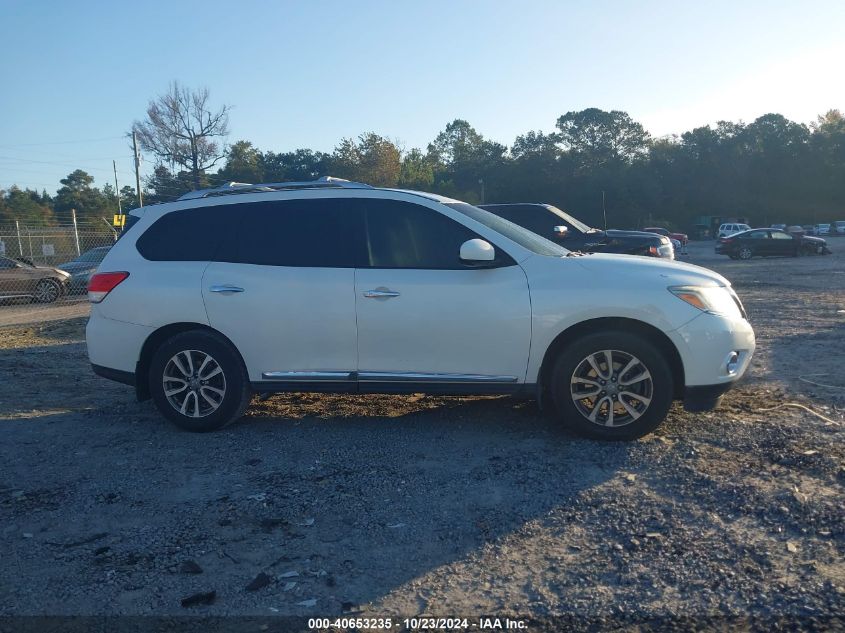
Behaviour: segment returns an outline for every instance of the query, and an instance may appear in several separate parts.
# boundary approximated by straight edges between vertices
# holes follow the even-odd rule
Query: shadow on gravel
[[[113,569],[119,583],[152,572],[158,580],[140,586],[106,611],[130,613],[143,605],[158,604],[157,611],[178,610],[178,598],[192,587],[215,589],[220,597],[208,612],[274,607],[281,613],[304,613],[297,601],[316,599],[321,612],[340,613],[342,603],[361,604],[376,600],[436,568],[463,560],[556,510],[570,506],[581,493],[606,481],[627,465],[631,444],[600,444],[574,438],[543,417],[533,403],[506,399],[318,396],[320,405],[299,394],[278,396],[226,431],[201,435],[182,432],[163,421],[148,404],[131,403],[128,389],[125,398],[101,397],[93,408],[4,422],[2,481],[8,491],[60,491],[41,506],[18,506],[16,499],[3,499],[0,506],[9,521],[21,520],[16,509],[25,509],[26,530],[35,534],[34,544],[79,542],[92,534],[107,534],[94,544],[75,547],[58,569],[29,570],[28,577],[49,593],[54,578],[73,577],[83,587],[105,569]],[[104,612],[81,595],[62,604],[76,613]],[[199,579],[171,571],[189,557],[205,570]],[[253,593],[243,588],[262,571],[272,579],[268,587]],[[306,417],[297,417],[297,400],[304,401]],[[108,554],[94,555],[92,550],[105,547]]]

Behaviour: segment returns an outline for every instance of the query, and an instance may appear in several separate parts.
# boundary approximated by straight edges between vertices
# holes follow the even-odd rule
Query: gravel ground
[[[18,325],[24,325],[70,319],[88,315],[89,307],[86,294],[67,296],[52,304],[39,304],[27,299],[8,299],[0,300],[0,327]]]
[[[201,436],[180,432],[157,415],[150,403],[135,403],[131,389],[96,378],[88,368],[82,341],[84,317],[0,330],[0,416],[5,434],[0,451],[0,615],[77,614],[337,615],[349,611],[372,615],[434,615],[513,614],[553,630],[563,620],[578,627],[615,624],[642,617],[660,623],[702,617],[716,628],[732,617],[757,617],[748,627],[769,630],[778,617],[795,626],[842,627],[828,618],[845,613],[845,371],[845,240],[832,239],[833,256],[736,262],[713,255],[711,242],[693,244],[688,260],[716,269],[734,282],[757,333],[759,347],[747,379],[714,412],[692,415],[675,406],[659,432],[633,443],[602,444],[572,436],[542,415],[534,403],[504,398],[282,395],[252,405],[245,419],[221,432]],[[214,603],[182,607],[183,597],[214,590]],[[800,403],[825,416],[826,420],[784,403]]]

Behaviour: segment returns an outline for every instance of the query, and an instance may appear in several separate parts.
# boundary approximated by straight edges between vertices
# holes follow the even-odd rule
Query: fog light
[[[733,350],[728,356],[726,366],[727,373],[729,376],[734,375],[737,373],[739,366],[739,353]]]

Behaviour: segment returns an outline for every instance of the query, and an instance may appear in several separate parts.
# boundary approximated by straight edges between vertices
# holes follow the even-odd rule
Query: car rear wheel
[[[740,248],[739,253],[738,251],[739,258],[743,260],[747,260],[752,258],[754,254],[752,249],[747,246],[743,246],[745,247]]]
[[[167,418],[182,429],[198,432],[206,432],[219,429],[240,418],[249,404],[251,393],[248,377],[240,357],[227,341],[211,332],[197,330],[178,334],[164,342],[156,351],[150,364],[149,379],[150,393],[159,411]]]
[[[551,373],[550,390],[557,410],[565,424],[581,435],[600,440],[632,440],[643,436],[654,430],[664,420],[672,401],[674,390],[674,380],[668,363],[659,349],[647,339],[628,333],[611,331],[592,334],[581,338],[564,349],[557,359]]]
[[[61,295],[61,288],[58,282],[52,279],[42,279],[37,284],[34,291],[33,296],[36,301],[40,303],[54,303]]]

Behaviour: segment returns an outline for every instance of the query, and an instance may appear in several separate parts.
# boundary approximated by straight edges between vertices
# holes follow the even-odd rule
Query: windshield
[[[558,208],[547,204],[546,207],[582,233],[585,233],[596,230]]]
[[[477,221],[532,252],[539,255],[560,257],[568,255],[568,250],[526,229],[500,217],[492,213],[466,203],[446,203],[448,207],[465,215]]]

